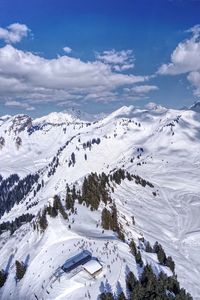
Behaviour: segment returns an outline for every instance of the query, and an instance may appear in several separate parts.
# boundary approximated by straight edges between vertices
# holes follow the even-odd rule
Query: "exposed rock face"
[[[0,137],[0,151],[5,145],[5,141],[4,137]]]
[[[18,150],[22,144],[22,139],[19,137],[17,137],[16,140],[16,146]]]
[[[11,126],[9,127],[9,131],[13,131],[16,134],[21,133],[19,132],[26,130],[24,129],[29,129],[32,125],[32,118],[30,116],[24,115],[17,115],[13,117],[12,120]]]

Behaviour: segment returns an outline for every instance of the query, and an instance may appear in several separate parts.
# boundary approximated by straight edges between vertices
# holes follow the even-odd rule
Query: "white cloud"
[[[136,86],[130,89],[130,91],[134,92],[132,93],[140,94],[144,94],[149,93],[149,92],[158,90],[158,87],[154,85],[139,85],[137,86]]]
[[[145,107],[146,108],[150,110],[153,110],[157,108],[159,106],[154,102],[150,102],[146,104]]]
[[[188,80],[194,88],[194,95],[196,96],[200,96],[200,71],[193,71],[195,72],[190,72],[187,77]]]
[[[72,52],[72,49],[71,48],[66,46],[67,47],[63,47],[63,51],[67,53],[68,54]]]
[[[200,25],[198,24],[194,26],[186,31],[187,32],[194,34],[193,35],[193,39],[195,39],[199,37],[200,31]]]
[[[133,51],[131,50],[127,50],[117,51],[113,49],[114,50],[105,51],[104,50],[102,54],[98,53],[96,55],[97,60],[102,61],[103,63],[111,65],[114,70],[117,71],[121,71],[128,70],[134,68],[134,60]]]
[[[5,106],[9,107],[13,107],[25,109],[25,110],[30,111],[35,110],[35,108],[27,103],[21,102],[14,100],[9,100],[5,102]]]
[[[166,75],[174,75],[186,73],[191,71],[198,70],[200,67],[200,43],[197,38],[196,36],[195,40],[192,36],[192,38],[183,42],[179,43],[175,50],[173,52],[171,56],[171,63],[167,64],[163,64],[158,71],[159,74]]]
[[[199,39],[200,33],[200,25],[197,25],[186,31],[193,34],[192,35],[192,36],[184,41],[179,43],[171,55],[171,62],[168,64],[164,64],[159,68],[158,73],[164,75],[174,75],[186,73],[200,69],[200,43]]]
[[[63,102],[59,102],[58,105],[60,107],[70,108],[75,107],[80,107],[80,104],[78,103],[76,103],[72,101],[61,101]]]
[[[5,28],[0,27],[0,39],[4,40],[7,43],[16,43],[21,41],[22,39],[23,38],[27,36],[30,30],[25,24],[15,23],[12,24]]]
[[[65,101],[110,101],[122,99],[119,91],[125,87],[131,87],[138,83],[144,82],[148,80],[149,76],[139,76],[131,74],[124,74],[116,71],[108,64],[98,60],[85,62],[79,59],[65,55],[52,59],[47,59],[39,55],[17,49],[10,45],[0,48],[0,100],[5,101],[4,99],[8,98],[13,101],[26,100],[31,106],[34,103],[56,101],[57,103]],[[119,65],[120,59],[115,60]],[[122,68],[124,66],[121,62]]]
[[[9,45],[6,46],[0,49],[0,62],[1,72],[8,77],[12,76],[18,78],[22,78],[36,86],[41,86],[47,88],[57,88],[61,89],[74,88],[86,88],[98,86],[103,86],[112,88],[126,84],[131,84],[145,80],[145,77],[141,76],[127,75],[112,72],[111,68],[107,65],[98,61],[90,62],[84,62],[79,59],[66,56],[62,56],[55,59],[46,59],[30,52],[25,52],[17,49]]]
[[[192,34],[192,36],[184,41],[179,43],[171,55],[171,63],[161,65],[157,73],[163,75],[171,75],[188,74],[187,78],[191,84],[194,88],[194,95],[200,95],[200,25],[197,25],[186,31]]]

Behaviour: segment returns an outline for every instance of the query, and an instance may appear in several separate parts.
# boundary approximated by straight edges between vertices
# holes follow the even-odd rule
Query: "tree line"
[[[5,231],[10,231],[11,236],[18,228],[20,228],[23,224],[28,223],[30,223],[33,219],[35,216],[31,214],[27,213],[28,214],[24,214],[18,217],[14,220],[10,222],[11,221],[4,222],[0,224],[0,235]]]
[[[26,178],[20,179],[17,174],[13,174],[8,177],[8,178],[1,181],[0,188],[0,218],[5,212],[9,212],[15,204],[19,204],[19,203],[31,190],[34,184],[38,181],[39,177],[38,173],[34,173],[36,174],[30,174],[25,177]]]

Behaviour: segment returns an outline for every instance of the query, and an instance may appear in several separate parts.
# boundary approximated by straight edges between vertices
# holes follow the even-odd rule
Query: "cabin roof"
[[[72,257],[65,261],[65,262],[62,267],[66,269],[69,268],[78,262],[85,258],[90,257],[90,258],[92,257],[90,252],[86,250],[85,250],[80,253]]]
[[[101,270],[102,269],[102,265],[97,261],[99,260],[93,259],[89,261],[83,265],[83,268],[91,274],[93,274]]]

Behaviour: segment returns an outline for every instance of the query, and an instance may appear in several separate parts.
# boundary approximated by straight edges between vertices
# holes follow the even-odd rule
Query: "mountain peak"
[[[79,119],[71,114],[66,112],[53,112],[45,116],[38,118],[37,117],[34,121],[34,123],[47,123],[54,124],[71,123],[77,121],[79,121]]]
[[[200,113],[200,101],[196,101],[192,106],[191,105],[189,109],[194,111]]]

